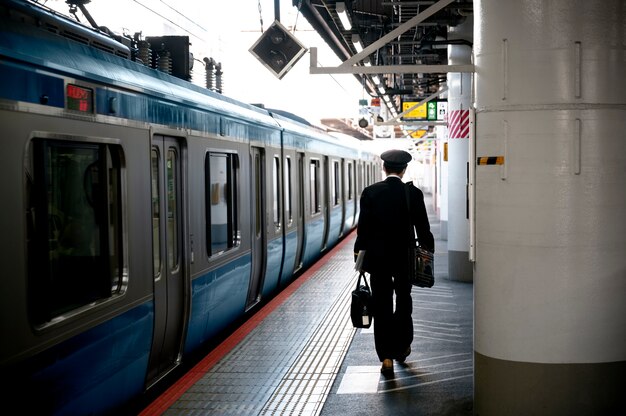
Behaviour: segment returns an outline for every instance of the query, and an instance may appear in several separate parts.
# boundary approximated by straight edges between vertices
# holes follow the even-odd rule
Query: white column
[[[476,0],[475,6],[476,122],[476,157],[502,156],[505,164],[478,165],[476,171],[475,347],[475,413],[482,415],[523,415],[618,414],[624,410],[622,387],[626,368],[626,206],[626,93],[624,29],[626,25],[626,6],[623,0]]]
[[[448,268],[449,279],[469,282],[473,281],[473,266],[469,259],[469,222],[467,208],[468,161],[469,147],[469,111],[472,101],[472,94],[471,73],[449,73],[447,78],[449,91],[448,96],[448,228],[448,251],[449,255]],[[472,46],[451,44],[448,48],[448,63],[452,65],[457,64],[471,64]],[[473,37],[473,17],[469,16],[463,24],[450,28],[448,39],[462,39],[472,43]]]
[[[449,209],[448,205],[449,201],[448,182],[449,177],[448,168],[448,163],[444,159],[444,150],[447,134],[447,128],[444,126],[436,126],[434,131],[436,131],[438,155],[437,156],[437,163],[440,173],[440,180],[439,187],[440,191],[438,211],[438,215],[440,222],[440,233],[439,238],[444,241],[448,239],[448,217]]]

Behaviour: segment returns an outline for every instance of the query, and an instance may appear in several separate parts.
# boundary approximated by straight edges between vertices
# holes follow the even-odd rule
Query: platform
[[[263,308],[141,412],[142,415],[339,415],[472,415],[473,402],[472,284],[449,281],[446,242],[438,239],[439,225],[435,216],[430,216],[431,227],[436,239],[435,267],[436,283],[432,289],[413,288],[413,317],[415,334],[411,354],[404,365],[394,362],[394,378],[385,378],[380,372],[380,363],[375,353],[373,330],[354,330],[349,317],[350,293],[356,283],[352,250],[356,233],[350,234],[336,247]]]

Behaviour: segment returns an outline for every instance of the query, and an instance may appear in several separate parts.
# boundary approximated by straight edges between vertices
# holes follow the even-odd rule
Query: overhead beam
[[[385,35],[375,42],[369,45],[360,52],[354,55],[342,63],[339,67],[348,67],[360,61],[391,41],[414,27],[418,24],[430,17],[454,1],[455,0],[439,0],[439,1],[390,32]]]
[[[337,67],[318,67],[317,56],[317,48],[312,46],[309,50],[310,54],[310,74],[364,74],[417,73],[446,73],[450,72],[465,73],[473,73],[475,69],[474,65],[392,65],[370,66],[349,66],[345,67],[341,65]]]
[[[373,126],[399,126],[414,127],[418,128],[420,127],[443,126],[447,126],[447,122],[443,121],[388,121],[386,122],[374,123]]]

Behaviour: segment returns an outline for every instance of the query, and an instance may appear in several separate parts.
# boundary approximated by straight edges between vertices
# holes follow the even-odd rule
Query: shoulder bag
[[[411,283],[415,286],[425,288],[431,288],[434,284],[434,260],[433,253],[419,246],[415,237],[414,225],[411,218],[409,187],[413,185],[410,182],[405,185],[405,193],[410,222],[409,235],[409,247],[408,252],[409,260],[408,264]]]

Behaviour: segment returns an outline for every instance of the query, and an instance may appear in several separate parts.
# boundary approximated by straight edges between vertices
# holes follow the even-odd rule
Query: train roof
[[[0,55],[17,64],[26,64],[48,72],[83,81],[101,84],[105,87],[133,94],[148,95],[165,102],[206,111],[251,122],[271,128],[280,128],[300,138],[293,138],[292,145],[324,153],[330,145],[346,149],[356,158],[363,154],[357,139],[349,140],[332,136],[322,129],[313,125],[303,118],[282,110],[270,109],[245,103],[201,87],[190,82],[149,67],[130,59],[130,50],[126,46],[98,30],[83,25],[55,12],[31,3],[15,0],[1,0],[0,5]]]
[[[187,106],[239,117],[276,128],[276,122],[266,110],[230,98],[120,56],[122,53],[111,53],[76,40],[77,35],[71,36],[52,33],[45,28],[51,24],[41,25],[41,20],[61,22],[64,26],[75,28],[77,34],[87,31],[84,26],[32,4],[4,0],[0,6],[4,8],[8,6],[24,13],[35,13],[35,18],[27,19],[22,15],[0,9],[0,55],[5,56],[17,62],[26,62],[65,76],[112,86],[118,88],[159,97],[164,100]],[[93,33],[100,43],[101,34]],[[119,46],[123,53],[123,44]]]

